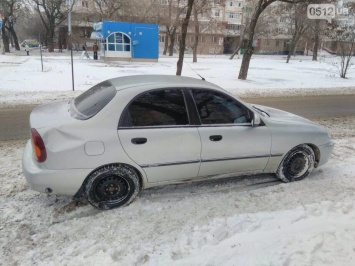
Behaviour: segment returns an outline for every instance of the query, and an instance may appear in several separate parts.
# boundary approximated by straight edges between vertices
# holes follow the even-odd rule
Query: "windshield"
[[[116,88],[112,85],[110,81],[105,81],[96,85],[87,91],[72,100],[70,104],[70,111],[72,116],[77,119],[81,120],[85,120],[90,118],[97,114],[101,110],[113,99],[116,94]]]

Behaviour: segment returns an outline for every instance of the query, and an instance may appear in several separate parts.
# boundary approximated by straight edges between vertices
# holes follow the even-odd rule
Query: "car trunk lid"
[[[57,127],[63,124],[75,119],[71,117],[69,110],[69,100],[64,101],[47,104],[38,106],[39,107],[34,108],[30,115],[30,127],[38,129],[42,128],[46,128],[51,127],[49,128]]]

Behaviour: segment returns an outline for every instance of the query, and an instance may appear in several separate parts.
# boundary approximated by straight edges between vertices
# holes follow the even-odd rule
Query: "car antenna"
[[[203,77],[194,70],[184,59],[184,63],[188,65],[192,71],[196,73],[204,82],[205,80],[205,78]]]

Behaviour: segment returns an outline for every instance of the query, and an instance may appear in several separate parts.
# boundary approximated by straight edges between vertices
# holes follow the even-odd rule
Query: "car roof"
[[[168,85],[168,87],[192,87],[211,88],[221,90],[221,88],[216,85],[201,79],[180,76],[170,75],[132,75],[130,76],[126,76],[114,78],[109,80],[112,84],[117,90],[121,90],[139,86],[154,85]]]

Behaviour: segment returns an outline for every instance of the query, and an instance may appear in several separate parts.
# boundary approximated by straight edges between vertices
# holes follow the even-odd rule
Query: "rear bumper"
[[[22,159],[22,163],[23,173],[30,188],[38,192],[47,193],[46,190],[48,188],[52,191],[51,194],[64,195],[74,196],[81,186],[83,182],[88,175],[93,169],[74,169],[56,170],[52,170],[45,168],[44,164],[36,162],[33,156],[33,153],[31,141],[28,141],[25,148]]]
[[[318,165],[319,166],[323,165],[328,162],[330,155],[334,148],[334,144],[331,140],[330,142],[324,145],[318,146],[318,147],[320,151],[320,161]]]

